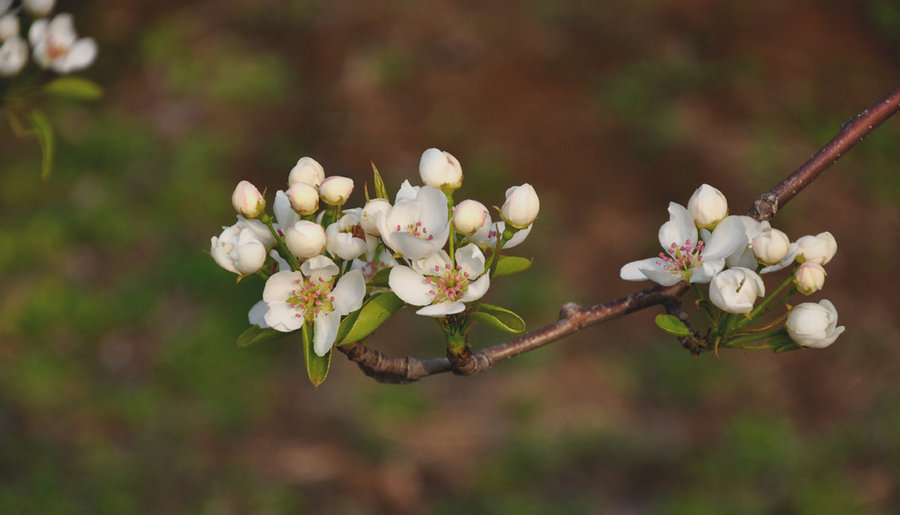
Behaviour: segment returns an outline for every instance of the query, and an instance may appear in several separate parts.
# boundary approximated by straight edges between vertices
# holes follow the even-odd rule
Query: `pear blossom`
[[[46,16],[55,6],[56,0],[23,0],[23,5],[24,9],[37,17]]]
[[[710,283],[709,292],[712,303],[724,311],[733,314],[748,313],[752,310],[757,297],[765,296],[765,286],[760,276],[752,270],[742,267],[730,268],[715,275]]]
[[[253,184],[245,180],[241,180],[237,185],[232,195],[232,204],[235,210],[240,214],[248,218],[257,218],[263,211],[266,205],[265,200],[260,192]]]
[[[621,279],[637,281],[650,279],[664,286],[671,286],[683,280],[692,283],[707,283],[725,267],[725,258],[745,248],[748,242],[744,223],[739,216],[730,216],[721,221],[705,240],[698,240],[698,230],[687,210],[679,204],[671,202],[668,209],[671,219],[661,226],[658,234],[660,243],[665,250],[656,257],[635,261],[624,265],[620,271]]]
[[[824,267],[816,263],[810,262],[806,262],[797,267],[794,273],[793,281],[799,292],[805,295],[809,295],[822,289],[824,285],[826,274]]]
[[[696,225],[700,228],[712,229],[728,215],[728,209],[727,200],[720,190],[707,184],[703,184],[693,193],[688,202],[687,209]]]
[[[788,256],[791,242],[786,234],[780,230],[769,227],[767,230],[763,230],[759,235],[752,239],[751,246],[754,255],[759,262],[770,266],[778,263]]]
[[[301,182],[292,183],[285,194],[289,201],[291,208],[297,213],[301,215],[309,215],[315,213],[318,209],[319,194],[315,187],[309,184]]]
[[[325,256],[316,256],[304,262],[300,271],[285,271],[274,274],[267,280],[263,293],[263,300],[268,304],[268,310],[264,316],[265,323],[278,331],[289,332],[299,329],[306,323],[314,324],[313,348],[317,356],[324,356],[331,350],[336,338],[341,318],[361,307],[365,291],[365,281],[361,272],[357,270],[351,270],[334,282],[341,269]]]
[[[285,191],[278,190],[275,195],[275,199],[273,205],[273,210],[279,230],[283,236],[287,228],[291,227],[298,221],[302,219],[300,215],[293,209],[290,200]]]
[[[395,204],[401,201],[406,200],[415,200],[421,187],[421,186],[412,186],[408,180],[404,180],[401,184],[395,197]]]
[[[93,62],[97,53],[97,44],[92,38],[78,38],[74,28],[72,15],[67,13],[57,14],[51,21],[44,18],[36,20],[29,29],[29,40],[33,48],[34,59],[42,68],[50,68],[58,73],[65,74],[85,68]]]
[[[359,214],[352,212],[348,212],[338,220],[327,227],[325,231],[326,237],[326,249],[330,254],[345,260],[351,260],[363,255],[367,252],[366,234],[360,224],[360,218]]]
[[[838,316],[836,309],[830,301],[824,299],[817,303],[802,303],[792,308],[788,315],[785,326],[789,336],[800,346],[815,348],[824,348],[832,344],[845,329],[845,326],[837,326]]]
[[[325,172],[323,167],[314,159],[310,157],[301,157],[297,162],[290,172],[288,180],[289,184],[293,184],[299,182],[307,184],[315,187],[319,187],[325,179]]]
[[[492,223],[489,214],[485,220],[484,224],[473,234],[463,240],[473,242],[483,249],[494,249],[497,244],[497,240],[504,232],[506,228],[505,222],[501,221]],[[510,239],[503,244],[502,249],[507,249],[512,248],[522,243],[530,233],[533,227],[533,224],[524,229],[516,231]]]
[[[455,250],[455,267],[446,251],[440,250],[426,258],[414,262],[412,267],[399,265],[392,268],[389,277],[389,284],[393,292],[408,305],[424,306],[415,312],[423,316],[440,317],[463,312],[466,308],[465,303],[478,300],[485,294],[490,284],[490,278],[485,272],[485,258],[477,245],[470,244]]]
[[[393,254],[387,249],[382,247],[378,253],[372,252],[370,257],[365,255],[366,261],[359,258],[352,260],[351,269],[360,270],[367,283],[380,271],[386,268],[390,268],[398,265],[398,262],[393,258]]]
[[[415,260],[424,258],[440,250],[448,240],[450,230],[446,197],[441,190],[428,186],[423,186],[417,190],[416,195],[413,199],[399,200],[388,210],[377,215],[376,224],[384,243],[390,248],[408,259]]]
[[[378,198],[373,198],[366,203],[360,215],[360,225],[367,234],[380,237],[380,233],[377,224],[377,218],[379,213],[385,214],[390,210],[391,205],[386,199]]]
[[[14,35],[7,38],[0,46],[0,76],[12,76],[20,72],[27,62],[28,58],[28,47],[24,39],[17,35]]]
[[[319,187],[319,193],[321,200],[327,204],[337,206],[345,204],[353,190],[354,186],[353,180],[349,178],[340,176],[330,176],[325,179]]]
[[[258,238],[256,233],[252,228],[237,224],[225,228],[218,237],[212,236],[210,252],[214,260],[223,268],[241,276],[255,273],[261,269],[266,262],[267,249],[265,243]]]
[[[461,166],[458,160],[448,152],[442,151],[436,148],[430,148],[422,153],[419,164],[419,171],[421,179],[425,185],[441,189],[455,190],[461,186],[463,177]]]
[[[507,199],[501,208],[501,218],[508,224],[517,229],[524,229],[531,225],[537,216],[539,211],[540,206],[539,199],[534,189],[531,185],[526,183],[520,186],[515,186],[508,188],[505,195]]]
[[[18,15],[14,13],[2,14],[4,10],[0,9],[0,35],[0,41],[3,41],[9,38],[20,34],[20,23]]]
[[[461,202],[454,207],[452,223],[456,231],[464,235],[471,235],[478,231],[489,219],[488,209],[480,202],[468,199]]]
[[[304,259],[311,258],[322,253],[325,248],[327,240],[325,230],[317,223],[305,220],[299,220],[289,227],[284,232],[284,237],[285,243],[291,253],[299,258]]]
[[[801,237],[796,243],[798,248],[796,260],[801,263],[808,262],[817,263],[821,265],[826,265],[832,259],[836,252],[837,248],[836,240],[831,233],[826,231],[814,236],[809,235]]]

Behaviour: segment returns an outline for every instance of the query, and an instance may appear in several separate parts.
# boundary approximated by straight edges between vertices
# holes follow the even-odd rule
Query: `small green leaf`
[[[494,277],[513,274],[524,271],[530,267],[532,263],[532,260],[516,256],[500,256],[497,262],[497,265],[493,275]]]
[[[371,285],[379,287],[389,287],[389,278],[391,270],[391,266],[378,271],[371,279]]]
[[[103,93],[103,89],[95,83],[89,80],[77,77],[60,77],[46,84],[43,89],[46,95],[65,99],[91,101],[99,99]]]
[[[802,347],[797,344],[786,334],[776,336],[769,339],[768,345],[775,354],[802,349]]]
[[[373,179],[375,191],[375,198],[381,198],[387,200],[389,199],[387,190],[382,178],[375,165],[372,161],[372,166],[374,179]]]
[[[474,310],[471,316],[480,322],[493,328],[510,333],[522,333],[525,329],[525,322],[519,315],[507,309],[497,306],[486,304],[480,304],[475,312]]]
[[[277,340],[284,336],[286,333],[270,328],[262,328],[254,325],[243,332],[238,338],[236,344],[239,347],[245,347],[260,343],[266,343]]]
[[[332,357],[333,351],[329,350],[325,356],[319,356],[315,353],[314,348],[313,327],[309,324],[305,324],[301,329],[303,336],[303,351],[307,374],[310,381],[316,387],[323,383],[329,371]]]
[[[35,136],[36,136],[40,145],[42,153],[42,167],[41,178],[46,179],[51,174],[54,152],[55,142],[53,130],[49,120],[43,112],[37,109],[33,109],[29,114],[29,118],[33,127]]]
[[[361,309],[349,315],[341,322],[336,340],[339,346],[358,341],[368,336],[373,332],[391,316],[404,306],[404,302],[392,292],[385,292],[376,295],[371,298],[363,305]]]
[[[673,315],[665,314],[655,316],[655,322],[658,327],[668,333],[680,337],[688,336],[692,334],[691,332],[682,321]]]

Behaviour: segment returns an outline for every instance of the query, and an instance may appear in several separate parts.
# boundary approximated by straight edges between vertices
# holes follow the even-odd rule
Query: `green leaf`
[[[41,148],[42,154],[42,167],[41,178],[45,179],[51,175],[55,143],[54,134],[49,120],[43,112],[37,109],[33,109],[29,114],[29,118],[34,130],[34,134],[37,138]]]
[[[378,271],[372,278],[371,283],[373,286],[384,287],[389,287],[389,279],[391,268],[389,267]]]
[[[375,190],[375,198],[381,198],[387,200],[389,199],[387,190],[382,178],[375,165],[373,161],[372,164],[374,179],[373,179]]]
[[[365,303],[360,310],[352,313],[343,320],[339,328],[336,340],[339,346],[358,341],[368,336],[373,332],[391,316],[406,304],[392,292],[384,292],[374,296]]]
[[[802,347],[797,344],[786,334],[776,336],[769,339],[768,345],[775,354],[802,349]]]
[[[257,326],[251,326],[238,337],[236,344],[239,347],[245,347],[260,343],[266,343],[277,340],[284,336],[288,333],[281,332],[271,328],[261,328]]]
[[[682,321],[673,315],[665,314],[655,316],[655,322],[658,327],[668,333],[680,337],[688,336],[692,334],[691,332]]]
[[[305,324],[301,329],[303,336],[303,353],[308,377],[312,384],[317,387],[324,382],[330,368],[333,351],[329,350],[325,356],[319,356],[315,353],[314,348],[313,327],[309,324]]]
[[[91,101],[99,99],[103,93],[103,89],[97,84],[89,80],[77,77],[66,76],[68,77],[60,77],[46,84],[43,89],[46,95],[65,99]]]
[[[474,310],[471,316],[480,322],[493,328],[510,333],[522,333],[525,329],[525,322],[519,315],[507,309],[497,306],[486,304],[480,304],[475,312]]]
[[[494,277],[506,275],[510,275],[516,273],[521,272],[529,268],[532,264],[532,260],[521,257],[513,256],[500,256],[497,262],[497,265],[493,275]]]

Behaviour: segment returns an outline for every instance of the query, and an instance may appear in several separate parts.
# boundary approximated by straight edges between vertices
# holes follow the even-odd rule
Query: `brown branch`
[[[668,312],[677,316],[681,313],[680,298],[690,287],[683,282],[670,287],[654,286],[615,300],[587,308],[570,303],[563,306],[558,321],[545,327],[512,340],[458,357],[421,360],[413,357],[391,358],[358,342],[338,347],[369,376],[383,382],[400,383],[412,382],[431,375],[451,371],[459,375],[469,375],[489,369],[495,363],[541,347],[590,326],[656,305],[664,305]],[[870,107],[842,125],[841,129],[831,141],[777,186],[757,199],[746,214],[760,220],[769,220],[785,204],[854,146],[900,109],[900,88],[897,88]]]

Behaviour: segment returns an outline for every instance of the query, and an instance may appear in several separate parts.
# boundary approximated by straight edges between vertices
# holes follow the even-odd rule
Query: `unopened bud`
[[[822,348],[831,345],[844,330],[844,326],[837,326],[838,314],[834,306],[830,301],[824,299],[817,303],[802,303],[792,308],[788,315],[785,325],[788,334],[797,344],[805,347]]]
[[[319,194],[314,186],[301,182],[292,183],[287,191],[287,195],[293,210],[300,215],[309,215],[315,213],[318,209]]]
[[[301,157],[298,161],[289,174],[288,183],[293,184],[298,182],[307,184],[312,186],[317,187],[322,183],[325,177],[325,172],[323,167],[314,159],[310,157]]]
[[[480,229],[486,222],[490,224],[488,209],[480,202],[473,200],[465,200],[454,206],[452,222],[457,232],[465,235],[470,236]]]
[[[349,178],[338,176],[331,176],[324,179],[319,188],[319,193],[321,200],[330,205],[339,206],[345,204],[353,190],[354,186],[353,180]]]
[[[232,196],[232,205],[237,212],[247,218],[257,218],[263,211],[266,204],[264,199],[257,188],[253,184],[243,179],[236,187]]]
[[[365,206],[360,217],[360,225],[366,233],[380,237],[380,232],[377,227],[377,215],[382,212],[384,217],[391,208],[391,204],[387,200],[380,198],[372,198]]]
[[[693,193],[688,202],[687,209],[698,228],[712,229],[728,215],[728,210],[727,201],[724,195],[717,189],[707,184],[703,184]]]
[[[311,221],[301,220],[285,231],[285,243],[292,254],[302,259],[307,259],[321,254],[325,247],[326,243],[326,236],[324,228],[320,225]]]
[[[836,241],[832,234],[826,231],[815,236],[804,236],[797,240],[798,252],[796,260],[801,263],[810,262],[824,265],[831,261],[835,254],[837,249]]]
[[[506,200],[501,209],[501,218],[508,224],[517,229],[523,229],[532,224],[538,214],[540,207],[539,199],[534,189],[531,185],[526,183],[520,186],[513,186],[506,191]]]
[[[805,295],[809,295],[817,291],[821,290],[824,285],[826,274],[825,270],[820,264],[809,262],[805,262],[798,267],[795,271],[793,281],[799,292]]]
[[[759,262],[768,265],[774,265],[786,257],[790,248],[790,241],[787,235],[783,232],[777,229],[772,228],[764,231],[758,236],[752,240],[751,245],[754,255]]]
[[[461,186],[463,175],[460,163],[454,156],[447,152],[434,148],[429,148],[422,154],[419,165],[420,176],[424,184],[433,187],[444,190],[456,190]]]

